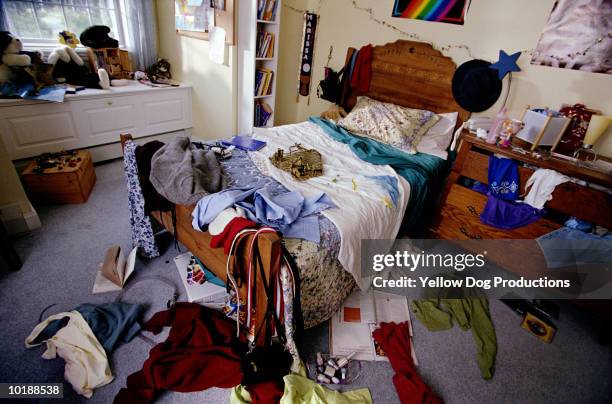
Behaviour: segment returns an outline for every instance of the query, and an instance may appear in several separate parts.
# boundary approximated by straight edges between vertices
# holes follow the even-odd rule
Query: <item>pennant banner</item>
[[[300,63],[299,86],[299,95],[305,96],[309,96],[311,79],[315,36],[319,15],[308,12],[305,15],[305,20],[303,42]]]

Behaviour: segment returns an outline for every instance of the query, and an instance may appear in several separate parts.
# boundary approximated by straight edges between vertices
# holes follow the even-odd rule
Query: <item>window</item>
[[[118,39],[121,45],[125,44],[125,40],[120,0],[1,0],[0,6],[4,8],[4,12],[8,26],[8,30],[18,37],[27,45],[42,44],[58,44],[58,32],[65,30],[71,31],[78,35],[91,25],[105,25],[111,28],[111,37]]]

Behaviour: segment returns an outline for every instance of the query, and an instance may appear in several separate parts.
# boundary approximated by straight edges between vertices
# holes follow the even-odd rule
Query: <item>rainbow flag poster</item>
[[[449,23],[463,25],[466,12],[469,4],[469,0],[395,0],[392,16],[401,18],[416,19],[428,21]]]

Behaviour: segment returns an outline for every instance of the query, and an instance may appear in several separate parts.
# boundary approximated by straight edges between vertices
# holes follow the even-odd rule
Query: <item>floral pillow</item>
[[[365,96],[359,96],[355,106],[347,116],[339,121],[338,125],[356,134],[377,140],[402,150],[410,154],[416,154],[417,146],[423,134],[429,130],[439,119],[437,115],[430,111],[406,108],[394,104],[377,101]]]

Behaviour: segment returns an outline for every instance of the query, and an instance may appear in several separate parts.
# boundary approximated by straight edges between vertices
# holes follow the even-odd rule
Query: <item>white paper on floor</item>
[[[377,291],[364,292],[356,289],[346,300],[339,310],[330,320],[330,352],[332,356],[345,356],[355,352],[353,359],[357,360],[378,361],[384,361],[388,360],[377,347],[372,337],[372,332],[381,322],[393,322],[397,323],[408,322],[411,336],[413,335],[408,300],[404,297]],[[411,350],[414,363],[418,365],[413,345],[411,340]]]

